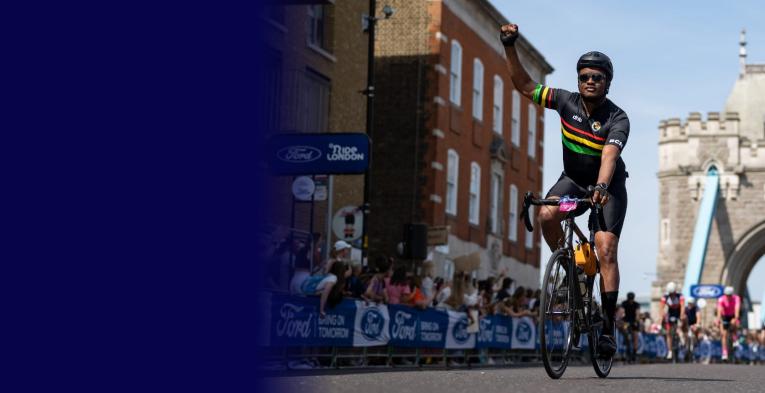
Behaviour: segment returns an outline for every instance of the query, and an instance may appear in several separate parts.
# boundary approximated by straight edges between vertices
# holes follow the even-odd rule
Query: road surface
[[[266,378],[267,392],[336,393],[378,393],[405,392],[428,393],[491,393],[532,392],[539,393],[612,392],[616,393],[635,392],[670,393],[687,392],[700,393],[711,392],[718,393],[765,392],[765,365],[675,365],[669,364],[615,365],[608,379],[597,379],[592,368],[584,366],[570,366],[561,380],[551,380],[540,366],[519,366],[506,368],[460,369],[398,370],[394,369],[314,372],[302,375],[285,372],[282,376]]]

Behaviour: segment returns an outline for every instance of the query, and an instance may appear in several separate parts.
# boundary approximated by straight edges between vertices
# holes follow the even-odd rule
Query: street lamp
[[[362,92],[367,98],[367,111],[366,132],[373,146],[374,143],[373,134],[375,84],[374,73],[374,56],[375,30],[376,22],[380,19],[375,16],[376,12],[376,0],[370,0],[369,7],[369,14],[366,18],[367,22],[368,42],[368,70],[367,87]],[[371,195],[370,186],[370,168],[373,161],[372,147],[369,152],[369,165],[364,174],[364,185],[363,202],[361,209],[363,213],[362,232],[362,263],[366,265],[368,254],[368,218],[370,210],[369,196]],[[396,9],[386,4],[382,9],[385,19],[389,19],[394,13]]]

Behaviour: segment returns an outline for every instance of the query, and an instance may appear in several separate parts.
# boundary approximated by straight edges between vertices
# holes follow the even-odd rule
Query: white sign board
[[[306,176],[301,176],[296,178],[293,182],[292,187],[292,191],[294,196],[297,200],[304,201],[311,201],[313,195],[316,187],[314,181],[310,177]]]
[[[347,241],[353,241],[358,239],[362,236],[363,226],[363,212],[356,206],[350,205],[352,206],[346,206],[338,210],[333,217],[332,225],[333,233],[339,239]]]

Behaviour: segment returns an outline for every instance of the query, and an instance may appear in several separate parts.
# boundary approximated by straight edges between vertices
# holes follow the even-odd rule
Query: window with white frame
[[[520,147],[520,119],[521,115],[520,106],[520,95],[517,90],[513,90],[512,95],[512,112],[511,135],[511,141],[514,146]]]
[[[482,120],[483,109],[484,73],[484,68],[482,62],[477,58],[474,59],[473,80],[473,117],[478,120]]]
[[[446,213],[453,215],[457,215],[457,194],[458,188],[459,156],[455,150],[449,148],[448,152],[447,171],[446,209]]]
[[[528,105],[528,132],[529,136],[528,143],[528,148],[527,153],[530,158],[535,158],[536,154],[536,125],[536,107],[534,103]]]
[[[670,220],[667,218],[661,220],[661,226],[660,231],[661,235],[661,240],[662,244],[666,245],[670,244]]]
[[[501,135],[502,133],[502,119],[503,97],[503,80],[499,76],[495,75],[494,78],[493,105],[493,130],[497,133]]]
[[[477,163],[473,162],[472,161],[471,166],[469,209],[469,222],[475,225],[479,225],[480,197],[481,169]]]
[[[491,226],[491,232],[495,234],[499,232],[500,212],[500,208],[502,181],[502,176],[498,173],[492,173],[491,190],[490,208]]]
[[[510,188],[509,206],[508,227],[508,239],[511,241],[517,241],[518,227],[518,222],[519,218],[518,213],[518,190],[515,185],[511,185]]]
[[[450,101],[459,107],[461,104],[461,82],[462,60],[462,48],[457,40],[452,40],[451,49],[450,78]]]
[[[528,249],[532,249],[533,247],[534,232],[525,232],[525,248]],[[529,209],[529,218],[533,223],[534,217],[534,210],[535,206],[530,206]]]
[[[308,40],[310,44],[326,49],[326,18],[324,5],[308,5],[308,17],[307,21],[308,27]]]

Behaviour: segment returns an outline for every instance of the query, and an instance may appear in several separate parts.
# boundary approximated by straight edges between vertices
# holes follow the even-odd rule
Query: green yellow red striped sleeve
[[[532,95],[532,101],[546,108],[550,109],[554,109],[555,97],[555,89],[545,86],[541,84],[537,84]]]

